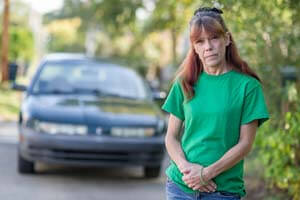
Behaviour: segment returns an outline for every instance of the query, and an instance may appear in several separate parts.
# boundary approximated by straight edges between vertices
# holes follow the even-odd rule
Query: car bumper
[[[56,136],[37,133],[31,130],[26,129],[22,131],[19,146],[19,151],[22,157],[33,162],[39,161],[40,162],[71,165],[82,166],[118,166],[122,165],[149,166],[160,166],[163,159],[165,150],[164,143],[164,135],[150,138],[120,138],[108,136],[70,136],[56,135]]]

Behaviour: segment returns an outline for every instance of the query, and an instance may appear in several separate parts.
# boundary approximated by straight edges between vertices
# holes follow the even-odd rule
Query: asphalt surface
[[[164,170],[168,162],[167,158],[165,159],[160,178],[152,179],[145,179],[143,176],[143,171],[141,167],[111,168],[79,168],[59,166],[51,166],[38,163],[37,168],[38,173],[33,175],[22,175],[17,172],[17,145],[18,139],[16,123],[6,123],[0,122],[0,200],[23,200],[27,199],[34,200],[110,200],[116,200],[120,199],[125,200],[161,200],[165,199],[165,179]]]

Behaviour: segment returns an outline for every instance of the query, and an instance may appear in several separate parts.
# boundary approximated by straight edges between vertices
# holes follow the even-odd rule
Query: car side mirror
[[[20,84],[18,84],[14,82],[11,84],[11,89],[18,91],[26,91],[27,90],[27,86]]]
[[[152,94],[154,100],[159,100],[157,101],[161,100],[164,100],[166,97],[166,92],[162,91],[153,91]]]

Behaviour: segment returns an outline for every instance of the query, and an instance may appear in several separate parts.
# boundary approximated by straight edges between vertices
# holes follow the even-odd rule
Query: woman
[[[250,152],[255,136],[257,128],[269,118],[259,77],[248,66],[239,56],[236,45],[221,16],[222,12],[220,9],[203,7],[196,10],[190,22],[190,49],[177,75],[162,109],[170,113],[168,129],[165,140],[167,151],[171,159],[171,163],[166,172],[168,178],[166,187],[168,200],[203,199],[239,199],[245,195],[243,176],[243,158]],[[183,134],[180,133],[183,128]]]

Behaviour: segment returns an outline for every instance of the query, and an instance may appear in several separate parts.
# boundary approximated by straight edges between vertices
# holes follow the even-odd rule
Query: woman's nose
[[[205,50],[211,50],[212,49],[212,45],[210,41],[208,40],[206,40],[204,46]]]

